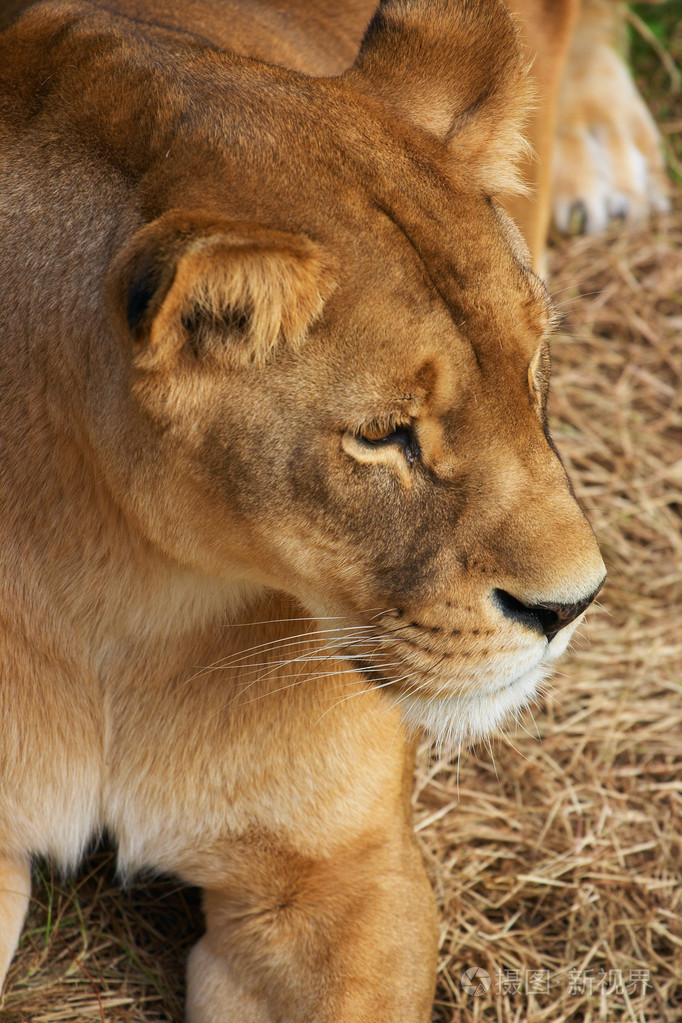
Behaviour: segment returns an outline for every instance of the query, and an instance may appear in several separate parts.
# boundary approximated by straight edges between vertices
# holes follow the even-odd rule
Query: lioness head
[[[77,139],[100,122],[99,158],[130,185],[113,227],[106,296],[96,314],[97,337],[73,330],[89,362],[86,428],[102,468],[102,478],[135,528],[185,570],[253,588],[272,587],[293,594],[312,614],[338,622],[337,647],[358,669],[396,698],[409,719],[446,740],[481,734],[528,700],[603,581],[604,564],[547,433],[548,343],[553,314],[544,286],[529,269],[523,244],[496,199],[514,186],[518,128],[528,98],[513,29],[501,3],[387,0],[381,4],[353,67],[339,78],[315,78],[237,57],[161,32],[142,45],[127,22],[73,6],[68,26],[51,44],[87,60],[95,40],[126,89],[113,98],[100,85],[62,102],[65,128]],[[62,53],[52,99],[68,94],[69,62]],[[151,47],[155,78],[145,75]]]

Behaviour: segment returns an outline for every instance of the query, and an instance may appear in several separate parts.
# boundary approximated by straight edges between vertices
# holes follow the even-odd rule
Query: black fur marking
[[[149,263],[145,263],[138,270],[131,283],[128,295],[127,310],[127,321],[132,334],[136,333],[157,291],[160,282],[158,270]]]

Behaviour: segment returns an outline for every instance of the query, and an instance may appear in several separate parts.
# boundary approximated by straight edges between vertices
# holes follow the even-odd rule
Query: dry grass
[[[555,1023],[603,1020],[678,1023],[682,1020],[682,314],[682,202],[675,213],[637,234],[615,230],[607,242],[582,239],[560,243],[553,255],[554,292],[567,318],[567,333],[554,342],[553,432],[603,548],[610,575],[599,607],[540,712],[512,740],[478,755],[463,752],[459,766],[420,760],[416,790],[416,820],[443,915],[440,974],[434,1023]],[[96,855],[75,881],[61,882],[43,873],[36,881],[35,900],[0,1012],[3,1023],[101,1020],[110,1023],[148,1023],[182,1020],[183,958],[201,928],[197,894],[160,881],[123,892],[115,883],[110,851]],[[470,967],[483,967],[491,976],[491,990],[477,997],[465,993],[459,978]]]

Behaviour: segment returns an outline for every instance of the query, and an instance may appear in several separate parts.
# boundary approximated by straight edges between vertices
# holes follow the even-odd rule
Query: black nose
[[[543,633],[550,642],[561,630],[582,614],[594,599],[601,588],[601,584],[587,598],[575,603],[542,603],[534,605],[525,604],[504,590],[495,589],[492,595],[494,601],[505,616]]]

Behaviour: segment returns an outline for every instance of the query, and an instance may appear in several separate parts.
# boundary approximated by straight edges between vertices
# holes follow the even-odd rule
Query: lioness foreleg
[[[406,830],[391,841],[354,843],[329,858],[309,859],[262,839],[253,841],[248,852],[249,873],[244,872],[236,888],[234,873],[224,890],[205,893],[207,933],[189,956],[187,1016],[190,1023],[342,1023],[428,1023],[434,991],[437,948],[434,899],[413,836]]]
[[[30,868],[27,860],[0,855],[0,992],[8,969],[17,946],[28,907],[31,887]]]

